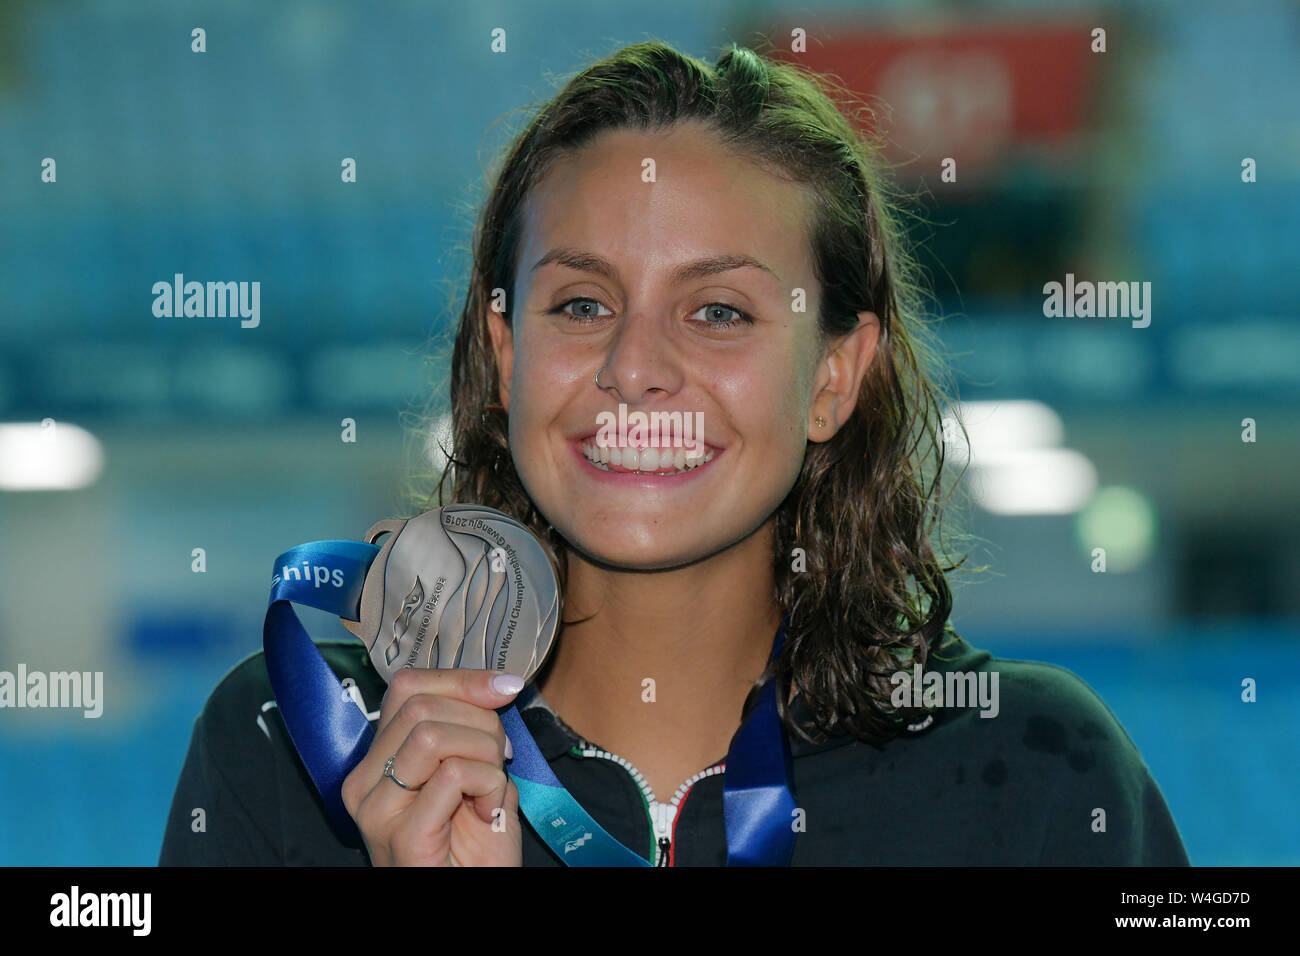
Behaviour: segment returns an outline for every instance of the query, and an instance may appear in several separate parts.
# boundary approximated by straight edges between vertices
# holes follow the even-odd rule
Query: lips
[[[597,471],[606,475],[645,476],[671,481],[705,468],[722,453],[723,447],[704,440],[704,412],[659,409],[649,412],[638,409],[629,414],[625,405],[620,404],[617,412],[601,412],[593,416],[596,424],[568,438],[575,453]]]
[[[667,476],[685,473],[708,464],[718,453],[707,449],[697,456],[695,447],[660,448],[651,446],[639,450],[631,447],[616,447],[606,448],[590,442],[582,444],[583,456],[601,470],[628,473]]]
[[[612,482],[618,485],[630,485],[648,490],[652,488],[675,487],[680,483],[691,481],[702,472],[710,470],[723,451],[707,450],[701,459],[693,458],[686,468],[685,447],[679,447],[669,464],[661,459],[655,463],[655,470],[643,470],[647,463],[644,459],[635,463],[637,467],[627,468],[625,462],[614,460],[621,452],[618,448],[602,449],[590,443],[576,442],[570,442],[573,455],[587,473],[598,480]],[[683,455],[680,469],[676,458]],[[628,449],[625,454],[634,454]]]
[[[671,442],[660,441],[656,444],[645,440],[634,442],[629,441],[616,444],[621,449],[631,447],[639,449],[650,447],[666,448],[689,447],[702,446],[704,453],[721,451],[725,446],[718,445],[702,439],[698,436],[694,436],[689,443],[682,440],[682,436],[674,435]],[[587,431],[570,436],[568,440],[580,449],[585,444],[597,444],[596,437],[602,429],[594,428]],[[614,444],[607,446],[613,448]]]

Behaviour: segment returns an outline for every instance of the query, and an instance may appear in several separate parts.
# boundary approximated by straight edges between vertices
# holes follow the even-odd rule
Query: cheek
[[[511,381],[511,400],[509,414],[510,445],[521,474],[533,464],[555,453],[547,447],[550,426],[562,416],[565,406],[577,392],[584,374],[589,382],[595,371],[582,372],[585,367],[562,343],[544,335],[530,334],[525,330],[515,337]]]
[[[735,370],[735,374],[724,377],[717,384],[717,395],[725,391],[727,407],[733,412],[737,429],[742,436],[781,453],[801,452],[806,437],[807,389],[802,370],[792,367],[788,360],[769,363],[754,363]]]
[[[517,414],[523,418],[537,413],[547,394],[553,389],[552,380],[557,368],[554,361],[546,353],[544,348],[545,342],[525,331],[515,337],[511,379],[512,419]]]
[[[535,346],[525,334],[515,334],[510,386],[509,433],[510,446],[515,455],[517,465],[522,472],[525,463],[533,458],[528,445],[537,432],[535,425],[537,418],[544,410],[539,407],[538,399],[546,394],[544,386],[539,380],[539,373],[546,365],[538,363]]]
[[[594,356],[576,337],[560,335],[543,328],[533,329],[525,326],[514,339],[512,379],[514,387],[533,393],[545,392],[559,385],[574,383],[585,374],[589,381],[595,373]]]

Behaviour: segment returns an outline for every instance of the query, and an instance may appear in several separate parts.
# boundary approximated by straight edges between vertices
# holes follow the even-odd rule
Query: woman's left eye
[[[710,328],[730,328],[742,325],[751,325],[755,322],[752,317],[741,310],[723,303],[709,303],[698,310],[695,314],[706,313],[705,322]],[[716,316],[719,311],[732,313],[737,317],[724,321],[715,321]]]

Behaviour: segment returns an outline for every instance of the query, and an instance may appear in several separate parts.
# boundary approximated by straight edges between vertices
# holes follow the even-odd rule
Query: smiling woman
[[[724,751],[758,675],[792,686],[818,723],[882,742],[917,715],[890,713],[888,676],[924,656],[943,630],[951,602],[944,571],[930,547],[939,491],[938,399],[922,367],[919,291],[869,146],[832,102],[824,80],[735,47],[713,70],[660,44],[633,45],[581,74],[544,108],[508,153],[483,211],[470,288],[451,359],[455,451],[441,489],[446,500],[478,500],[524,520],[553,547],[569,612],[563,637],[538,689],[568,724],[633,759],[656,792],[667,792]],[[711,460],[684,478],[600,472],[582,452],[599,414],[622,407],[699,416]],[[787,649],[765,673],[770,641],[784,611],[791,614]],[[675,702],[647,708],[638,693],[646,676]],[[627,442],[598,457],[626,466]],[[784,694],[780,706],[791,732],[807,733],[789,714]],[[690,666],[665,683],[669,661]]]
[[[870,144],[836,105],[830,81],[734,46],[713,67],[654,41],[626,47],[574,77],[507,150],[479,219],[468,291],[450,355],[452,439],[447,470],[425,506],[467,501],[502,510],[534,530],[556,565],[565,612],[550,662],[516,701],[542,759],[604,830],[653,864],[1187,863],[1161,794],[1121,725],[1079,677],[1048,665],[996,659],[961,640],[949,627],[951,563],[938,546],[944,442],[915,273]],[[214,784],[238,794],[243,851],[226,862],[561,864],[574,845],[555,851],[518,817],[521,792],[500,770],[511,759],[496,710],[509,700],[479,675],[401,671],[387,691],[372,749],[343,787],[366,844],[360,853],[331,833],[292,751],[260,769],[220,728],[226,716],[264,700],[265,667],[256,655],[231,674],[205,710],[174,809],[163,861],[201,861],[182,808],[201,805]],[[332,648],[326,657],[370,699],[384,691],[355,648]],[[743,805],[746,786],[771,771],[781,798],[755,817]],[[601,425],[636,413],[670,423],[666,435]],[[741,844],[753,832],[764,850],[751,856]]]

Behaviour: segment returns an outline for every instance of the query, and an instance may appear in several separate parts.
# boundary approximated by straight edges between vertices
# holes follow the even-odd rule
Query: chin
[[[682,541],[684,529],[657,527],[642,539],[624,534],[624,541],[616,542],[610,540],[609,524],[602,530],[579,529],[575,534],[565,534],[566,541],[590,560],[608,566],[637,571],[665,570],[690,564],[708,556],[716,550],[698,541]],[[672,546],[668,541],[677,541]]]

